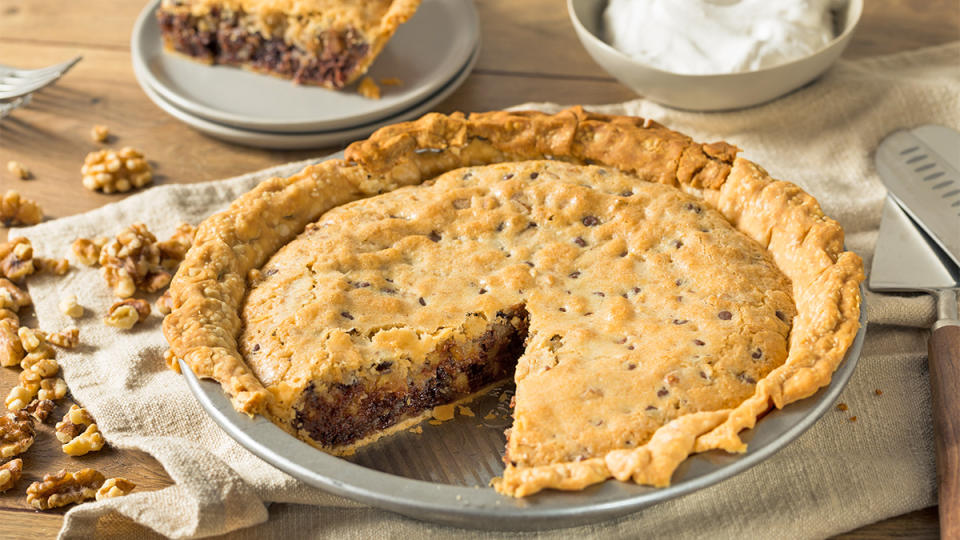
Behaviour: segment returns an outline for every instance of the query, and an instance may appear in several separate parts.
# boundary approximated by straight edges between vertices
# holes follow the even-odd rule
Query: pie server
[[[938,126],[925,126],[911,132],[896,132],[883,141],[877,149],[876,161],[878,173],[890,192],[885,204],[869,280],[869,289],[876,291],[923,291],[937,296],[938,318],[933,327],[928,346],[928,358],[932,393],[938,476],[940,525],[942,538],[960,538],[960,324],[957,300],[960,272],[956,264],[960,234],[960,200],[960,177],[956,161],[960,152],[960,134]],[[943,129],[951,133],[956,143],[950,156],[941,157],[936,150],[949,151],[951,146]],[[931,146],[915,135],[918,131],[929,138],[932,133],[940,139]],[[924,234],[910,217],[923,224],[930,235]],[[910,215],[898,204],[903,202],[910,210]],[[928,178],[939,172],[944,174]]]

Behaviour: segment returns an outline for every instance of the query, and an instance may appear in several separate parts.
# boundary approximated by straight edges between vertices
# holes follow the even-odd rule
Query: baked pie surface
[[[399,26],[411,18],[421,0],[162,0],[157,16],[166,49],[205,63],[233,65],[294,80],[299,83],[320,85],[337,90],[354,81],[365,73]]]
[[[496,489],[520,497],[546,488],[577,489],[610,477],[666,486],[674,469],[691,453],[717,448],[741,452],[745,447],[737,435],[767,410],[808,396],[827,383],[858,330],[860,259],[842,249],[842,229],[821,213],[814,199],[792,184],[775,181],[724,143],[705,145],[641,119],[595,115],[574,109],[556,114],[494,112],[465,117],[435,115],[382,130],[347,150],[347,160],[323,162],[287,179],[270,179],[200,226],[195,244],[170,288],[175,308],[163,325],[174,358],[182,358],[198,375],[219,380],[240,411],[263,414],[314,445],[337,454],[399,427],[433,405],[462,397],[516,369],[516,406],[505,459],[507,467]]]

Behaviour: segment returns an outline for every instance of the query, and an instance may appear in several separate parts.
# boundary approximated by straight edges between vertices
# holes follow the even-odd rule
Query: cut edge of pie
[[[844,251],[842,227],[822,213],[815,199],[792,183],[774,180],[759,166],[736,156],[737,148],[725,143],[699,144],[656,123],[638,118],[592,114],[578,107],[552,115],[536,112],[490,112],[466,116],[431,114],[413,122],[386,127],[346,149],[346,160],[332,160],[308,167],[292,177],[267,180],[200,225],[195,242],[170,287],[174,310],[164,319],[164,333],[171,346],[170,367],[178,370],[177,358],[182,359],[199,377],[217,379],[240,412],[269,414],[277,397],[264,388],[240,354],[237,341],[242,326],[239,311],[247,290],[247,276],[326,211],[344,203],[415,184],[459,167],[541,159],[552,159],[617,168],[642,180],[673,186],[700,199],[723,215],[734,227],[767,249],[779,269],[791,280],[797,312],[790,334],[787,360],[756,383],[753,395],[733,409],[688,414],[661,426],[645,445],[582,460],[519,468],[509,464],[495,486],[500,492],[521,498],[546,488],[574,490],[612,477],[657,486],[668,485],[673,471],[689,454],[714,449],[738,452],[746,450],[738,432],[753,427],[758,417],[772,406],[779,408],[809,396],[828,383],[859,329],[861,262],[857,255]]]
[[[401,24],[405,23],[416,11],[421,0],[378,0],[351,4],[331,0],[163,0],[156,14],[165,50],[202,63],[230,65],[291,80],[297,83],[323,86],[332,89],[340,89],[356,80],[365,73]]]

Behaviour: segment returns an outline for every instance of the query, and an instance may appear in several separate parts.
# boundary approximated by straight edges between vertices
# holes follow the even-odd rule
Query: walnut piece
[[[55,407],[54,401],[47,399],[42,400],[34,399],[24,410],[34,418],[35,422],[44,423]]]
[[[16,313],[20,308],[28,306],[32,304],[32,300],[29,294],[25,291],[17,286],[9,280],[4,278],[0,278],[0,309],[7,309]]]
[[[7,170],[14,176],[22,180],[28,180],[31,176],[31,172],[24,165],[19,162],[11,160],[7,164]]]
[[[69,270],[69,261],[66,259],[54,259],[39,257],[34,259],[34,264],[37,271],[48,273],[60,276],[66,274]]]
[[[43,334],[33,329],[26,327],[22,327],[18,329],[18,336],[25,351],[32,352],[39,348],[41,344],[45,342],[45,338]]]
[[[85,409],[73,404],[70,408],[61,421],[55,425],[57,439],[62,443],[68,443],[82,433],[83,433],[87,426],[94,425],[95,422],[91,415]]]
[[[0,459],[8,459],[23,453],[33,444],[35,436],[34,425],[32,420],[26,412],[19,411],[17,412],[12,412],[0,417]]]
[[[41,378],[50,378],[58,374],[60,368],[58,363],[54,357],[55,353],[51,346],[44,341],[34,350],[28,353],[21,362],[21,368],[26,372],[33,372]]]
[[[110,132],[108,127],[104,125],[94,125],[91,130],[91,139],[95,142],[103,143],[108,141],[110,137]]]
[[[32,401],[39,391],[39,384],[28,386],[21,384],[12,388],[5,400],[5,405],[8,410],[13,411],[18,411],[26,407]],[[22,372],[29,375],[36,376],[33,372]]]
[[[150,305],[146,300],[131,298],[117,302],[110,307],[108,314],[104,321],[108,325],[123,329],[130,329],[136,324],[146,319],[150,312]]]
[[[86,265],[101,264],[101,274],[118,298],[127,298],[134,295],[137,289],[150,293],[160,291],[168,285],[175,271],[191,246],[197,229],[186,223],[180,224],[170,238],[160,242],[143,223],[134,223],[120,232],[115,239],[99,238],[95,239],[79,238],[72,243],[72,251],[77,260]]]
[[[155,237],[143,223],[135,223],[118,234],[116,238],[101,249],[99,260],[101,267],[101,273],[117,297],[126,298],[132,296],[138,288],[147,292],[156,292],[168,284],[172,276],[162,265],[162,256]]]
[[[155,301],[155,306],[158,312],[164,316],[172,312],[173,308],[174,308],[172,295],[171,295],[169,289]]]
[[[72,318],[79,318],[83,316],[84,310],[83,306],[78,303],[78,297],[74,294],[70,294],[60,299],[58,306],[59,310],[65,315]]]
[[[133,148],[126,147],[117,152],[111,149],[106,149],[89,153],[86,157],[81,169],[83,186],[92,191],[99,190],[107,194],[118,192],[126,192],[132,189],[142,187],[152,182],[152,172],[151,167],[142,154]]]
[[[133,482],[120,477],[107,479],[98,491],[95,499],[99,501],[105,499],[126,496],[134,490],[136,486]]]
[[[23,465],[22,459],[16,458],[0,466],[0,494],[12,488],[20,478],[22,473]]]
[[[37,395],[40,400],[50,400],[55,401],[63,398],[67,395],[68,388],[65,382],[62,378],[51,378],[53,377],[41,380],[39,389]]]
[[[71,248],[74,255],[80,263],[91,266],[97,265],[102,247],[109,242],[109,238],[105,237],[98,237],[94,239],[79,238],[73,242]]]
[[[62,449],[64,453],[75,457],[85,455],[90,452],[101,450],[106,443],[99,431],[97,424],[93,423],[87,427],[85,431],[77,436],[67,443],[63,444]]]
[[[181,223],[168,240],[156,243],[161,255],[161,265],[170,270],[174,270],[185,257],[194,240],[197,228],[187,223]]]
[[[79,343],[79,329],[75,327],[72,327],[67,329],[52,333],[47,334],[46,337],[47,341],[52,344],[62,348],[75,348]]]
[[[7,309],[0,309],[0,366],[5,367],[9,367],[17,365],[21,362],[25,354],[21,343],[17,333],[19,326],[19,319],[14,312]]]
[[[62,470],[53,475],[45,475],[42,481],[32,483],[27,489],[27,501],[36,508],[42,510],[64,506],[95,498],[97,490],[104,484],[105,478],[101,473],[93,469],[86,468],[73,473]]]
[[[31,243],[26,238],[16,238],[4,243],[0,243],[0,276],[4,277],[10,280],[17,281],[33,273],[36,269],[33,258],[33,249]]]
[[[15,190],[9,190],[0,199],[0,222],[16,225],[33,225],[41,222],[44,218],[44,214],[38,203],[30,199],[24,198]]]

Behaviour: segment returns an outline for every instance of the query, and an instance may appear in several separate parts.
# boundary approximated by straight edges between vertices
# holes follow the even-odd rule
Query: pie
[[[649,120],[594,114],[575,108],[552,115],[535,112],[428,115],[417,121],[387,127],[346,149],[346,158],[312,165],[292,177],[270,179],[200,225],[194,245],[170,286],[173,310],[164,321],[171,368],[184,361],[199,376],[219,380],[238,411],[265,415],[282,428],[324,451],[340,455],[421,420],[433,407],[465,398],[491,383],[510,377],[516,382],[515,408],[497,491],[520,498],[548,488],[574,490],[611,478],[663,487],[688,454],[716,449],[742,453],[746,446],[737,435],[768,410],[802,399],[828,383],[858,331],[862,262],[843,248],[843,231],[799,186],[776,180],[725,143],[700,144]]]
[[[231,65],[290,79],[299,84],[318,85],[333,89],[343,88],[364,74],[399,26],[411,18],[421,0],[163,0],[157,13],[165,49],[205,63]]]

